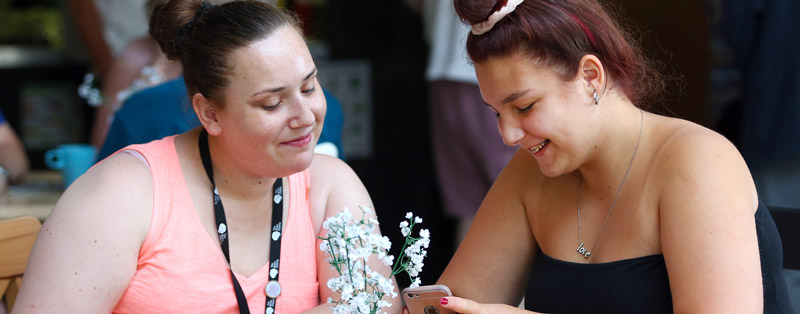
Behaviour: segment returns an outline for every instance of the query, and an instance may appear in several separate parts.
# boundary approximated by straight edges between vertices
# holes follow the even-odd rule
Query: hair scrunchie
[[[492,13],[485,21],[471,25],[471,33],[475,35],[481,35],[487,32],[493,28],[496,23],[509,14],[515,10],[517,6],[525,0],[507,0],[506,4],[498,10]]]

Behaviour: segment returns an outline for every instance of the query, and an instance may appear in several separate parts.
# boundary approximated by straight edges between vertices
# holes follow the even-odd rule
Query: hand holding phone
[[[453,311],[441,308],[440,300],[444,297],[452,296],[449,288],[444,285],[430,285],[413,288],[407,288],[402,291],[402,296],[405,304],[410,314],[456,314]]]

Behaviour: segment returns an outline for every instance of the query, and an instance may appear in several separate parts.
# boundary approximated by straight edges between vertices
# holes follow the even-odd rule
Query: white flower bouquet
[[[389,307],[391,303],[382,299],[385,295],[396,299],[397,293],[390,277],[405,271],[410,276],[412,288],[420,284],[419,277],[430,241],[430,232],[426,229],[422,229],[417,237],[411,236],[415,225],[422,222],[422,218],[416,217],[410,211],[406,216],[407,221],[400,222],[400,230],[406,241],[396,262],[393,256],[388,254],[391,244],[390,239],[377,233],[378,221],[374,218],[366,219],[364,215],[370,212],[370,207],[359,206],[362,214],[360,219],[355,220],[347,208],[342,212],[325,220],[322,227],[327,230],[327,236],[321,239],[320,249],[328,254],[327,260],[340,276],[329,280],[327,284],[331,290],[340,294],[340,300],[327,299],[334,313],[365,313],[373,314],[386,312],[379,312],[381,308]],[[373,254],[386,265],[392,265],[392,272],[389,279],[370,268],[367,263]]]

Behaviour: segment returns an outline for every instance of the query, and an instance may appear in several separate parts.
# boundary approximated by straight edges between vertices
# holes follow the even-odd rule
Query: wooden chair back
[[[38,233],[41,228],[41,224],[38,219],[30,216],[24,216],[22,217],[0,221],[0,298],[5,297],[9,313],[12,308],[21,284],[24,271],[35,240]]]

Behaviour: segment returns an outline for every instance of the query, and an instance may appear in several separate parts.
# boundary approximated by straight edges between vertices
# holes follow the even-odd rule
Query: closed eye
[[[277,109],[278,107],[283,101],[279,101],[279,102],[273,105],[268,105],[262,106],[263,109],[269,111],[273,111]]]
[[[309,95],[313,94],[316,90],[317,84],[316,73],[316,69],[310,73],[309,74],[304,81],[304,87],[309,87],[305,89],[301,89],[301,93],[306,94],[304,95]]]
[[[532,103],[527,106],[523,108],[517,108],[518,112],[523,113],[525,113],[531,110],[534,105],[534,103]]]

